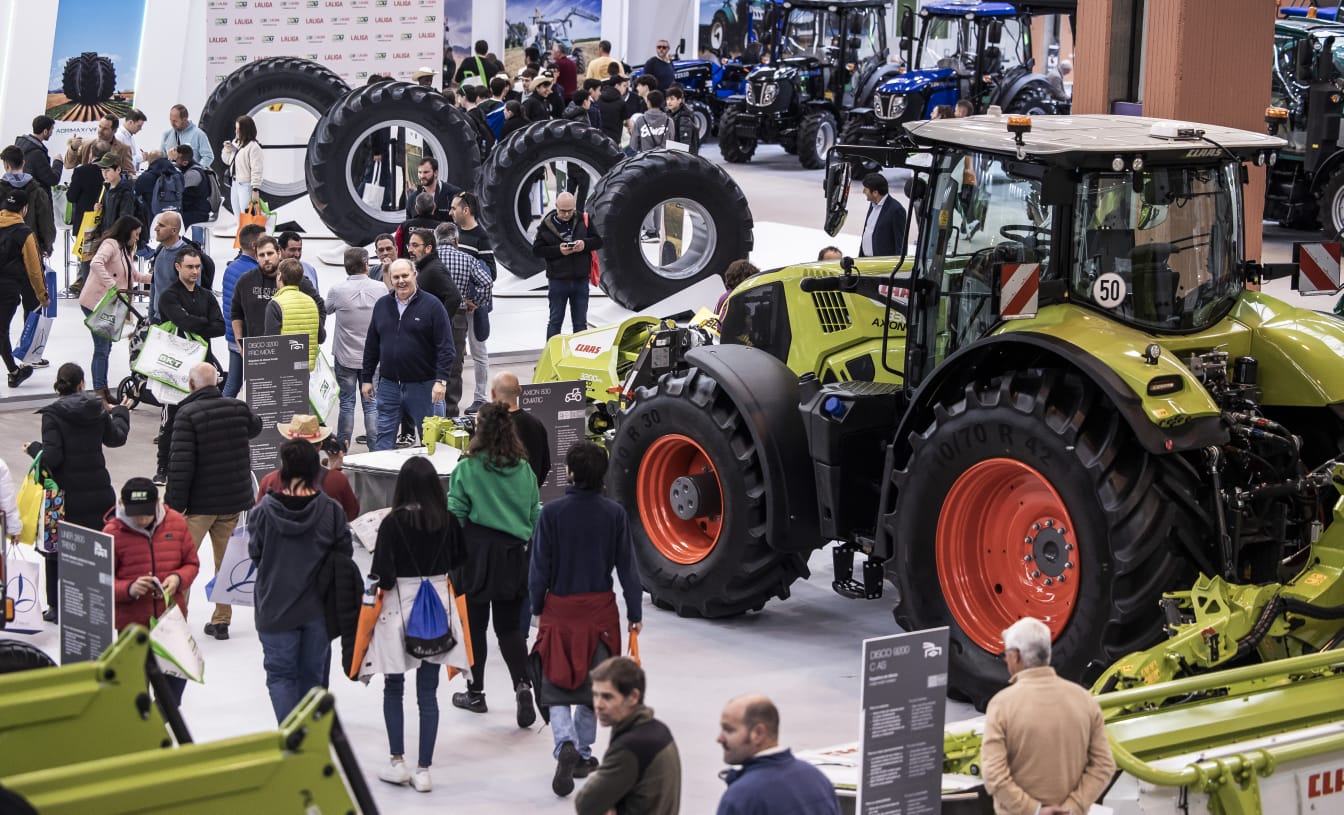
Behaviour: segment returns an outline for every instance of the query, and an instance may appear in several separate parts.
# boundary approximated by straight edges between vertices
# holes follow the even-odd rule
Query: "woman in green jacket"
[[[539,513],[539,494],[537,482],[507,406],[495,402],[480,409],[475,433],[465,455],[453,471],[448,498],[449,509],[463,525],[467,552],[466,563],[454,579],[455,588],[466,596],[468,624],[474,653],[468,691],[452,694],[453,706],[478,713],[487,713],[483,680],[487,652],[486,629],[493,606],[495,634],[512,679],[517,707],[517,726],[529,728],[537,718],[527,674],[525,637],[518,624],[526,597],[530,541]]]

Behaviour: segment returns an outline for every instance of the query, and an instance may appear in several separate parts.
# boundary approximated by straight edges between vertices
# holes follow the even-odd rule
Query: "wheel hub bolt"
[[[1066,561],[1065,566],[1066,569],[1070,569],[1074,568],[1074,565],[1072,561]]]
[[[1029,545],[1033,543],[1034,541],[1033,537],[1027,536],[1029,537],[1024,538],[1024,543]]]
[[[1062,583],[1066,582],[1066,575],[1062,574],[1057,578],[1060,583]]]
[[[1046,528],[1050,528],[1054,526],[1054,520],[1047,520],[1045,524]]]
[[[1040,531],[1042,527],[1039,523],[1033,523],[1032,526],[1032,530],[1035,531]]]
[[[1033,558],[1032,554],[1028,554],[1024,556],[1024,562],[1030,562]]]
[[[1050,578],[1046,578],[1044,582],[1046,586],[1050,586],[1053,585],[1053,580]]]
[[[1033,570],[1031,574],[1032,578],[1039,578],[1041,574],[1042,573],[1038,570]]]
[[[1068,551],[1072,551],[1075,547],[1070,543],[1066,543],[1065,546],[1065,550]]]

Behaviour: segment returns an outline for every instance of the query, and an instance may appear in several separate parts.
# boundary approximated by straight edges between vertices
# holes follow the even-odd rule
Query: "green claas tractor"
[[[719,326],[679,326],[650,318],[552,340],[537,369],[537,379],[584,378],[612,458],[606,489],[631,515],[643,580],[655,603],[684,615],[723,616],[760,608],[806,574],[809,553],[834,540],[835,590],[873,600],[894,586],[896,622],[905,629],[951,626],[951,691],[981,704],[1003,683],[1001,630],[1026,614],[1049,625],[1060,674],[1091,683],[1123,656],[1155,643],[1174,612],[1158,604],[1165,592],[1190,586],[1199,572],[1232,584],[1268,584],[1292,577],[1331,521],[1330,463],[1344,447],[1344,321],[1289,305],[1252,289],[1265,270],[1245,257],[1242,197],[1249,163],[1266,164],[1281,139],[1228,128],[1125,116],[987,117],[907,123],[900,142],[886,147],[839,146],[827,170],[827,227],[834,235],[843,221],[854,160],[910,168],[913,256],[793,267],[760,274],[732,293]]]

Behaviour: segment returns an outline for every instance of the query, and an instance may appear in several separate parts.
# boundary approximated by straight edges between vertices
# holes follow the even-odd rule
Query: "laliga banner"
[[[299,57],[319,63],[338,74],[352,87],[365,84],[371,72],[391,76],[395,79],[410,80],[412,72],[423,65],[441,71],[444,57],[444,0],[208,0],[207,86],[212,88],[242,65],[265,58],[283,56]]]

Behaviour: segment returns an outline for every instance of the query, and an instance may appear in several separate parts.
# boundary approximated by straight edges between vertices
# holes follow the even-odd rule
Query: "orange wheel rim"
[[[700,562],[711,553],[719,541],[722,530],[723,493],[719,477],[706,451],[691,438],[678,434],[670,434],[653,441],[640,463],[637,479],[637,502],[644,528],[657,551],[672,562],[684,565]]]
[[[977,463],[960,476],[947,494],[937,524],[935,549],[937,570],[943,595],[955,621],[974,643],[993,654],[1002,650],[1002,630],[1026,615],[1042,619],[1056,639],[1066,626],[1077,604],[1080,579],[1076,530],[1063,500],[1047,479],[1034,468],[1014,459],[996,458]]]

